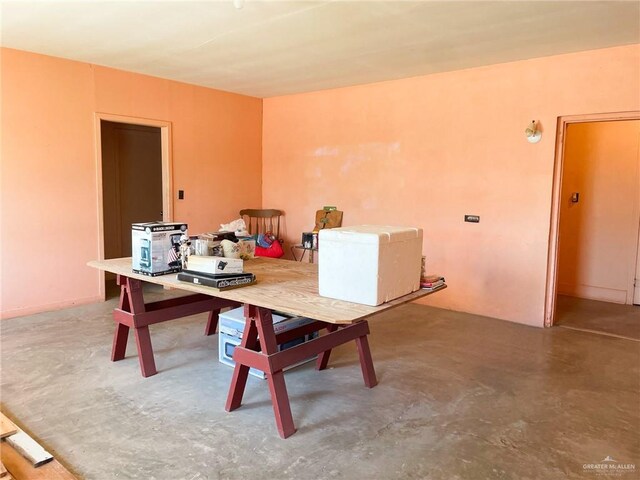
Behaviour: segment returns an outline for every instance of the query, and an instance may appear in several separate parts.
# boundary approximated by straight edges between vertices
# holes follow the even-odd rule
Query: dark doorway
[[[160,128],[101,120],[102,178],[104,230],[104,259],[131,256],[131,224],[138,222],[163,221],[162,149]],[[106,289],[107,299],[114,295],[115,278],[106,276]]]

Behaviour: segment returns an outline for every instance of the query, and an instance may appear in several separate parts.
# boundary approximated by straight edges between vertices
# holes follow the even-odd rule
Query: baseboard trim
[[[100,302],[104,301],[102,296],[92,296],[78,299],[57,302],[35,306],[24,307],[0,312],[0,320],[24,316],[51,311],[63,309],[81,305]]]
[[[565,295],[580,298],[622,304],[626,304],[627,296],[627,291],[623,290],[592,286],[584,285],[578,285],[560,284],[559,282],[557,293],[561,295]]]

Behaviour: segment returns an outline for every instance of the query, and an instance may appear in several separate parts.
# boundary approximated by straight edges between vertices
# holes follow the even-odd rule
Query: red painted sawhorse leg
[[[365,384],[369,388],[375,387],[377,382],[367,338],[369,331],[368,323],[363,321],[340,328],[319,321],[278,335],[274,332],[272,316],[270,310],[249,305],[245,305],[246,324],[241,344],[235,348],[233,358],[236,363],[225,408],[228,411],[236,410],[241,404],[250,367],[265,371],[268,383],[278,431],[282,438],[287,438],[296,431],[291,412],[283,371],[286,367],[318,354],[318,365],[323,360],[325,368],[332,348],[351,341],[356,341]],[[328,333],[315,339],[280,352],[276,351],[278,344],[322,328],[327,328]],[[261,351],[256,351],[259,342]]]
[[[231,411],[239,407],[241,403],[249,373],[249,367],[240,363],[236,362],[228,396],[225,407],[225,411]],[[239,347],[255,350],[258,344],[258,333],[255,321],[255,308],[251,309],[249,305],[244,306],[246,323],[242,338]]]
[[[377,380],[372,360],[367,335],[355,339],[358,351],[361,368],[365,384],[368,388],[372,388],[377,385]],[[316,370],[322,370],[326,369],[331,352],[331,348],[319,354],[316,361]],[[327,324],[327,330],[330,334],[338,329],[338,325],[334,324]]]
[[[237,302],[215,298],[201,294],[196,294],[145,304],[143,296],[142,280],[117,275],[117,284],[121,287],[119,307],[114,309],[113,316],[116,323],[112,348],[111,361],[117,361],[125,358],[129,329],[134,328],[135,337],[141,371],[143,378],[157,374],[149,330],[149,325],[163,322],[203,312],[210,312],[206,332],[214,332],[217,325],[218,314],[221,308],[228,306],[238,306]]]
[[[326,369],[329,359],[331,352],[331,348],[319,354],[316,361],[316,369],[320,371]],[[335,324],[328,324],[326,328],[328,333],[335,331],[339,326]]]
[[[208,336],[215,334],[218,325],[220,310],[222,309],[215,309],[210,312],[205,330],[205,335]]]

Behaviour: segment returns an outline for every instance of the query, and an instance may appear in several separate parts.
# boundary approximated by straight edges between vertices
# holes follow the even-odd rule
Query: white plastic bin
[[[240,345],[241,339],[245,326],[244,308],[240,307],[219,314],[219,362],[232,367],[236,365],[233,359],[233,352],[236,346]],[[291,318],[276,314],[272,314],[275,334],[278,334],[314,322],[313,319],[302,317],[295,317]],[[317,332],[313,332],[278,346],[278,350],[281,351],[313,339],[318,336]],[[249,373],[253,376],[263,379],[267,376],[261,371],[250,367]],[[295,367],[313,360],[317,357],[314,356],[286,368],[285,370]]]

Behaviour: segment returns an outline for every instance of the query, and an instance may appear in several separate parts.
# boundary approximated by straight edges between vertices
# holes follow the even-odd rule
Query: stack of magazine
[[[250,285],[256,282],[255,274],[250,273],[234,273],[214,274],[191,270],[184,270],[177,275],[178,280],[204,286],[213,287],[222,290],[230,289]]]
[[[422,289],[425,290],[436,290],[445,286],[445,281],[444,277],[437,275],[430,275],[426,276],[422,276],[420,284]]]

